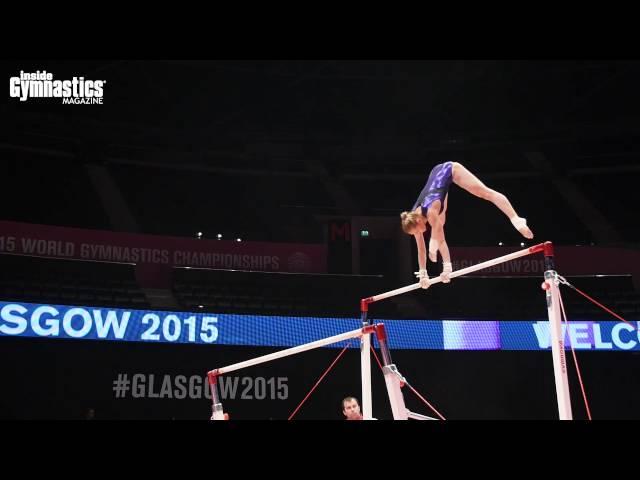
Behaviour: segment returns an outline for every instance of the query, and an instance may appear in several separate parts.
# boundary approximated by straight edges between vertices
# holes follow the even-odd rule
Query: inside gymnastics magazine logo
[[[26,72],[21,70],[18,76],[11,77],[9,82],[11,98],[17,98],[20,102],[33,101],[39,101],[43,99],[61,99],[63,104],[103,104],[105,80],[92,80],[86,79],[82,76],[74,76],[70,79],[54,79],[54,75],[46,71]]]

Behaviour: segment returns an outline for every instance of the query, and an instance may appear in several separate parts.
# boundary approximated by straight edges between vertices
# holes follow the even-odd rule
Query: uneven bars
[[[453,278],[490,267],[492,266],[545,250],[545,243],[543,243],[490,260],[455,271],[450,274],[448,278]],[[362,311],[366,311],[368,304],[415,290],[421,288],[419,282],[414,284],[370,297],[361,300]],[[441,276],[440,276],[428,280],[431,285],[442,282]],[[546,243],[550,245],[550,241]]]
[[[359,337],[366,334],[374,333],[376,327],[372,326],[362,328],[316,341],[269,354],[210,371],[207,375],[220,375],[251,366],[263,363],[299,353],[309,350],[321,347],[349,339]]]
[[[408,419],[409,418],[410,418],[418,420],[438,420],[435,418],[423,415],[407,410]]]

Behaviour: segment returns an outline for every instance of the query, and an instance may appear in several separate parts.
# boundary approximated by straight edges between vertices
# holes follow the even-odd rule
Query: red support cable
[[[567,281],[567,285],[571,288],[576,291],[601,308],[618,319],[628,324],[637,331],[637,326],[626,320],[619,315],[609,309],[594,299],[571,284],[570,285]]]
[[[371,345],[370,344],[370,348],[374,355],[374,357],[377,362],[379,366],[381,371],[383,370],[383,367],[375,350],[373,346]]]
[[[416,395],[430,408],[439,416],[441,420],[446,420],[444,416],[437,410],[418,392],[409,384],[405,384],[410,388],[412,392]]]
[[[340,358],[345,352],[351,343],[350,340],[349,342],[338,355],[327,369],[321,376],[315,384],[302,401],[288,418],[288,420],[291,420],[310,396],[317,387],[334,366]]]

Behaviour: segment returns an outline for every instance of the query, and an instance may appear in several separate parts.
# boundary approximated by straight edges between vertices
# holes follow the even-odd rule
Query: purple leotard
[[[422,206],[422,214],[425,215],[430,205],[437,200],[441,200],[440,213],[444,207],[444,200],[447,194],[452,181],[452,172],[453,162],[446,162],[441,164],[436,165],[431,171],[426,184],[411,210],[415,210],[418,206]]]

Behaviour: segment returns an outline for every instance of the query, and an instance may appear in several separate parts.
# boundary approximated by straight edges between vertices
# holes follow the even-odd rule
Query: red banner
[[[246,241],[240,242],[182,238],[135,234],[0,221],[0,253],[24,254],[38,256],[167,266],[187,266],[204,268],[305,273],[326,273],[326,245],[255,242]]]
[[[631,249],[583,246],[585,247],[559,246],[554,246],[554,257],[556,270],[563,275],[597,275],[630,274],[636,276],[640,276],[640,251]],[[520,250],[518,247],[450,247],[453,270],[467,267]],[[502,275],[506,276],[531,275],[541,275],[544,271],[544,258],[542,253],[527,256],[476,272],[472,275]]]

